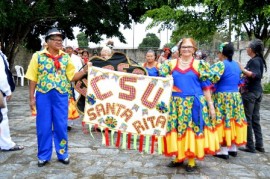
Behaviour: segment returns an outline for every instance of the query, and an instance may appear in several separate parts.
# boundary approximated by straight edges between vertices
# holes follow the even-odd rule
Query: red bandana
[[[83,58],[84,63],[87,64],[88,60],[88,58]]]
[[[62,56],[63,55],[52,56],[51,54],[47,54],[46,52],[46,56],[50,58],[54,61],[54,65],[57,71],[58,70],[60,69],[60,64],[59,60]]]

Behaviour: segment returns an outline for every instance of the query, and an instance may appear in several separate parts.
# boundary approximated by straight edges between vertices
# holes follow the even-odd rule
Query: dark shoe
[[[101,132],[105,133],[106,130],[102,130],[102,132],[100,128],[96,128],[95,130],[94,128],[95,132]],[[111,132],[110,128],[109,130],[108,128],[108,132]]]
[[[219,154],[221,155],[214,155],[214,157],[215,157],[227,160],[228,158],[229,160],[229,155]]]
[[[252,150],[248,148],[239,148],[240,152],[241,151],[252,153],[256,153],[256,151],[254,150]]]
[[[67,129],[69,131],[71,131],[72,127],[70,126],[68,126]]]
[[[14,151],[23,150],[24,148],[24,146],[16,145],[15,146],[9,149],[2,149],[1,151],[7,152],[10,151]]]
[[[104,132],[106,130],[101,131],[101,129],[100,128],[96,128],[95,131],[98,132]]]
[[[237,152],[233,151],[229,151],[228,153],[230,153],[228,154],[234,157],[238,156],[237,155]]]
[[[42,167],[46,165],[48,162],[49,161],[43,160],[38,160],[38,167]]]
[[[59,162],[64,163],[62,164],[68,165],[70,162],[69,158],[67,158],[65,159],[61,160],[63,159],[60,160],[59,158]]]
[[[187,165],[185,170],[188,172],[194,172],[196,168],[196,166],[193,166]]]
[[[184,165],[183,164],[183,162],[176,162],[172,161],[166,166],[172,168],[176,167]]]
[[[265,149],[262,147],[255,147],[256,150],[262,153],[265,153]]]

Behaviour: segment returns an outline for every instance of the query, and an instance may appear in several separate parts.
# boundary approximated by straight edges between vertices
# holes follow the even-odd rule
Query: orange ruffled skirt
[[[74,99],[75,98],[69,98],[68,111],[68,119],[70,120],[74,120],[80,117],[78,111],[76,107],[76,103]]]
[[[192,129],[188,128],[185,133],[181,136],[178,136],[177,132],[176,130],[172,131],[165,136],[164,143],[164,154],[167,156],[176,156],[177,160],[181,162],[189,158],[196,158],[200,160],[203,160],[205,155],[208,154],[214,155],[220,148],[218,140],[218,135],[215,129],[210,129],[206,126],[204,129],[204,134],[200,136],[197,136]]]
[[[170,105],[170,109],[169,116],[167,124],[167,133],[163,140],[164,144],[164,154],[167,156],[176,156],[176,159],[180,162],[190,158],[196,158],[202,160],[206,154],[214,154],[220,150],[220,144],[218,138],[218,133],[215,127],[215,120],[213,120],[209,117],[209,113],[207,103],[204,96],[200,96],[197,100],[193,97],[172,97]]]
[[[215,106],[217,119],[216,120],[216,128],[218,133],[219,139],[220,144],[223,146],[229,147],[233,144],[237,145],[235,146],[240,146],[246,144],[247,140],[247,123],[246,119],[242,100],[241,96],[239,92],[217,92],[219,93],[214,93],[213,97]]]

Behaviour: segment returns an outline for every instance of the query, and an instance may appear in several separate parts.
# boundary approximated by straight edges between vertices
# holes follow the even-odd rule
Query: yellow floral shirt
[[[31,60],[26,73],[26,78],[32,81],[37,82],[36,89],[36,90],[40,92],[45,93],[51,90],[51,89],[55,89],[61,93],[67,93],[70,87],[70,82],[74,76],[75,72],[75,68],[68,54],[64,53],[63,51],[59,51],[59,55],[62,55],[62,58],[59,59],[60,65],[60,69],[58,70],[54,67],[54,63],[53,59],[50,58],[45,55],[50,53],[45,49],[44,50],[34,53]]]

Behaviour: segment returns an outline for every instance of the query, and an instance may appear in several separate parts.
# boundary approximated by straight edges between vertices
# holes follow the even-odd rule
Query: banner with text
[[[87,124],[91,124],[114,131],[139,135],[158,136],[164,136],[166,132],[166,125],[168,117],[169,107],[169,102],[172,90],[173,82],[172,77],[168,77],[164,78],[160,77],[153,77],[120,72],[104,69],[91,66],[88,71],[87,90],[87,95],[85,101],[85,113],[83,121]]]

